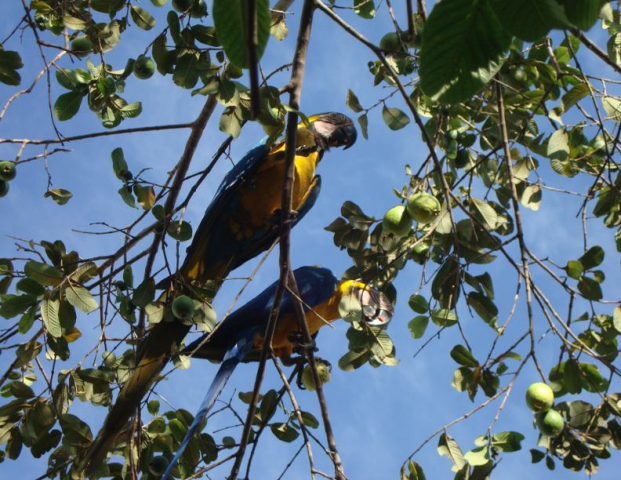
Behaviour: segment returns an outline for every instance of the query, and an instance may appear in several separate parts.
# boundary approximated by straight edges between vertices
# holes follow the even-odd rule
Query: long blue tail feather
[[[243,333],[243,335],[227,352],[218,371],[215,376],[203,401],[201,406],[170,464],[162,477],[162,480],[168,480],[174,467],[183,453],[187,445],[198,429],[200,424],[210,411],[219,395],[238,364],[244,359],[251,349],[253,345],[253,341],[256,329],[249,329]]]

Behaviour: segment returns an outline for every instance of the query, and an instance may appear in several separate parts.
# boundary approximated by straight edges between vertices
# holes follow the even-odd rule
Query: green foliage
[[[589,68],[594,50],[583,35],[602,20],[597,61],[616,71],[621,63],[621,16],[615,3],[598,0],[447,0],[435,3],[427,17],[395,18],[395,31],[374,31],[380,56],[363,58],[379,95],[374,99],[348,88],[344,104],[357,115],[361,136],[368,140],[374,114],[389,128],[372,140],[389,142],[393,131],[430,141],[429,152],[414,147],[403,177],[393,190],[400,213],[417,194],[433,200],[428,218],[411,208],[400,228],[381,220],[386,212],[344,201],[339,217],[326,227],[338,248],[352,260],[343,278],[361,281],[385,292],[394,292],[401,271],[421,279],[405,293],[413,317],[387,332],[364,324],[359,299],[347,295],[339,305],[339,314],[349,325],[338,366],[347,372],[365,366],[398,365],[397,348],[389,334],[400,328],[424,349],[434,341],[453,367],[452,386],[470,400],[513,402],[521,377],[537,357],[558,402],[554,407],[566,427],[536,440],[537,431],[509,419],[518,431],[495,432],[495,421],[465,454],[445,427],[439,437],[438,453],[448,458],[456,479],[489,479],[503,455],[520,451],[527,441],[532,462],[592,475],[621,445],[621,394],[615,392],[621,316],[609,270],[616,258],[609,239],[621,253],[621,180],[617,158],[621,100],[610,74]],[[5,402],[0,408],[1,459],[16,460],[27,450],[35,459],[48,455],[50,475],[66,478],[79,474],[67,464],[92,443],[94,431],[75,413],[74,400],[107,408],[135,369],[136,346],[148,325],[180,319],[204,332],[213,331],[218,317],[209,300],[217,286],[174,284],[184,292],[157,294],[154,277],[134,278],[131,255],[87,261],[60,241],[18,241],[20,253],[0,260],[0,315],[3,319],[2,352],[10,359],[0,392]],[[204,1],[32,0],[29,13],[41,38],[64,56],[45,66],[51,77],[52,113],[59,122],[77,121],[85,104],[111,132],[142,114],[142,103],[125,100],[125,88],[142,80],[185,90],[192,96],[213,96],[219,103],[218,129],[233,138],[239,137],[250,116],[251,95],[243,69],[249,68],[247,1],[215,0],[209,17]],[[185,409],[170,410],[151,395],[131,453],[126,435],[115,443],[113,459],[94,476],[128,477],[133,467],[145,479],[161,475],[194,419]],[[156,172],[137,171],[138,162],[113,145],[110,159],[122,201],[153,224],[136,237],[133,227],[120,230],[127,246],[153,232],[170,244],[191,240],[193,232],[182,211],[169,217],[164,210],[170,185]],[[543,222],[531,227],[559,192],[583,199],[584,247],[538,259],[532,240],[558,241]],[[249,437],[257,443],[264,430],[286,444],[302,442],[302,429],[321,425],[311,413],[288,408],[284,391],[268,390],[260,399]],[[239,445],[237,434],[195,434],[173,474],[185,478]],[[278,54],[279,45],[267,39],[285,40],[292,16],[270,10],[270,1],[256,1],[256,54],[264,69]],[[259,89],[259,121],[272,143],[282,132],[287,108],[280,99],[286,83],[267,74]],[[0,82],[12,88],[21,84],[23,61],[35,66],[40,59],[0,47]],[[386,9],[383,2],[352,0],[350,18],[373,26]],[[76,358],[74,342],[101,321],[101,343],[84,358]],[[21,152],[7,170],[0,170],[0,196],[6,195],[17,164],[22,182]],[[424,479],[423,465],[408,457],[401,468],[401,479]],[[62,206],[72,199],[72,191],[52,187],[51,179],[44,195]],[[610,229],[610,238],[586,238],[589,221]],[[111,322],[128,335],[113,343],[107,329]],[[552,298],[540,288],[543,275],[558,289]],[[173,351],[176,368],[188,368],[190,357]],[[515,281],[515,305],[507,308],[507,283]],[[39,364],[56,366],[50,378],[39,378]],[[331,87],[333,71],[321,71],[321,79]],[[250,403],[251,394],[245,393],[234,402]],[[22,49],[9,35],[7,48]],[[564,294],[569,308],[557,310]],[[232,399],[223,409],[237,413]],[[543,347],[554,355],[534,356]],[[128,42],[130,28],[140,33]],[[463,339],[445,343],[449,334]],[[173,303],[185,297],[184,309]],[[111,211],[121,204],[111,198]],[[15,345],[4,345],[14,335]]]
[[[230,61],[241,68],[248,68],[250,62],[246,46],[248,41],[247,36],[249,18],[247,18],[246,4],[240,0],[215,0],[213,6],[214,25],[219,33],[218,37]],[[271,22],[269,8],[269,2],[265,0],[258,0],[255,7],[256,11],[255,29],[256,35],[256,58],[260,59],[266,47],[269,38]]]

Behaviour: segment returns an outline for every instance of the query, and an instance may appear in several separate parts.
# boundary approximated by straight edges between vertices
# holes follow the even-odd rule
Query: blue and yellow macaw
[[[286,143],[284,139],[269,146],[264,141],[250,151],[223,179],[196,232],[185,259],[178,271],[166,285],[163,301],[183,291],[192,293],[192,286],[199,287],[210,281],[220,284],[231,271],[269,248],[278,238]],[[117,437],[169,359],[176,354],[191,325],[177,321],[156,323],[138,348],[136,369],[121,390],[99,434],[79,464],[91,471],[102,463]],[[350,148],[356,140],[357,132],[350,118],[340,113],[325,113],[309,117],[308,125],[301,123],[298,127],[296,142],[295,171],[292,208],[297,212],[294,225],[312,208],[320,191],[321,179],[314,173],[324,153],[332,147]]]
[[[276,281],[255,298],[235,311],[218,325],[212,334],[207,334],[186,347],[185,352],[196,357],[222,362],[220,367],[195,418],[162,479],[166,480],[202,421],[208,413],[239,362],[256,360],[263,346],[263,339],[274,300],[277,287]],[[393,307],[386,296],[362,283],[351,280],[339,282],[329,269],[318,267],[302,267],[295,270],[294,274],[305,310],[305,318],[311,335],[315,335],[321,327],[339,318],[339,304],[346,295],[354,295],[362,304],[363,320],[370,326],[385,328],[392,317]],[[280,357],[289,358],[292,354],[295,347],[294,339],[300,331],[294,308],[294,300],[288,292],[282,298],[272,347],[275,354]]]

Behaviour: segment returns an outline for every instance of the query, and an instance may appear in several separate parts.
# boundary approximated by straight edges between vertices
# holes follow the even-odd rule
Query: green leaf
[[[50,265],[33,261],[28,261],[23,269],[26,276],[45,286],[58,286],[63,280],[63,275],[61,271]]]
[[[621,333],[621,307],[617,305],[614,309],[613,318],[613,323],[615,330],[619,333]]]
[[[189,52],[179,57],[175,66],[173,74],[173,82],[180,87],[187,89],[191,89],[195,87],[199,77],[199,73],[197,66],[199,57],[193,52]]]
[[[22,295],[18,296],[14,295],[5,295],[1,305],[0,306],[0,315],[4,318],[9,319],[24,313],[29,308],[37,304],[37,300],[35,296],[29,295]]]
[[[368,140],[368,119],[367,114],[364,114],[358,117],[358,121],[360,126],[362,135],[365,140]]]
[[[40,308],[41,316],[48,332],[52,337],[57,338],[62,337],[62,329],[59,317],[59,312],[60,302],[57,300],[44,299],[41,304]]]
[[[246,5],[245,0],[214,0],[212,12],[218,39],[231,63],[241,68],[249,68],[246,34],[247,30]],[[271,16],[269,8],[269,0],[256,0],[256,27],[255,31],[257,40],[256,54],[257,60],[261,58],[269,39],[271,24]]]
[[[450,351],[450,355],[459,365],[475,368],[479,366],[479,364],[475,357],[471,353],[465,346],[461,345],[457,345]]]
[[[493,301],[484,295],[478,292],[470,292],[467,297],[467,302],[485,322],[493,328],[496,328],[496,323],[498,316],[498,309]]]
[[[343,296],[338,306],[339,317],[344,320],[350,323],[354,321],[359,322],[362,318],[362,306],[356,295],[352,294]]]
[[[594,25],[597,20],[603,3],[602,0],[558,0],[565,8],[565,12],[569,20],[575,25],[582,30],[589,30]]]
[[[153,28],[157,24],[154,18],[149,12],[142,8],[131,4],[130,12],[132,18],[137,26],[142,29],[147,31]]]
[[[439,439],[437,450],[440,455],[445,455],[452,461],[453,465],[452,471],[459,471],[466,463],[462,452],[456,441],[452,437],[446,433],[443,433]]]
[[[240,108],[234,106],[230,106],[225,109],[220,118],[219,127],[220,131],[224,132],[234,138],[237,138],[240,134],[243,121]]]
[[[347,371],[352,371],[358,368],[363,365],[369,360],[370,356],[370,351],[367,349],[359,349],[361,350],[350,351],[340,358],[338,364],[340,369]]]
[[[538,185],[530,185],[525,188],[520,197],[520,203],[524,206],[534,211],[538,211],[539,209],[542,197],[542,188]]]
[[[547,152],[547,156],[552,159],[565,160],[569,157],[570,150],[569,147],[569,138],[566,131],[564,129],[560,129],[552,134],[548,142]]]
[[[269,421],[276,411],[276,407],[278,403],[278,399],[276,391],[272,389],[267,392],[263,397],[260,404],[259,411],[260,419],[264,422]]]
[[[579,365],[581,373],[582,387],[589,392],[603,392],[607,390],[609,381],[601,375],[596,365],[581,363]]]
[[[136,184],[134,187],[134,191],[136,195],[137,200],[144,210],[150,210],[155,203],[156,199],[154,190],[152,186],[148,185],[145,186]]]
[[[584,268],[580,262],[576,260],[569,260],[566,266],[565,270],[570,278],[577,280],[579,280],[581,276],[584,271]]]
[[[65,189],[49,189],[44,195],[45,198],[51,197],[53,201],[59,205],[63,205],[69,202],[69,200],[74,196],[71,192]]]
[[[306,427],[315,429],[319,427],[319,421],[311,413],[303,411],[301,411],[301,416]]]
[[[351,89],[348,89],[348,92],[346,102],[346,106],[347,106],[356,113],[358,113],[364,110],[362,106],[361,106],[358,98],[355,94]]]
[[[496,0],[492,0],[491,4],[501,24],[511,34],[523,40],[530,42],[537,40],[545,35],[553,28],[561,29],[569,26],[563,7],[555,0],[522,0],[518,1]]]
[[[464,457],[467,462],[472,466],[479,466],[486,465],[489,461],[489,447],[485,446],[474,448],[474,449],[466,453]]]
[[[373,19],[376,13],[376,9],[373,0],[354,0],[354,10],[356,14],[362,18],[367,19]]]
[[[89,426],[79,418],[72,414],[67,413],[59,416],[60,425],[64,434],[63,443],[64,444],[85,448],[93,441],[92,433]]]
[[[120,113],[123,118],[135,118],[139,116],[142,112],[142,102],[135,102],[123,106],[120,110]]]
[[[579,366],[577,362],[573,360],[568,360],[565,364],[563,371],[563,385],[565,389],[569,393],[573,394],[577,394],[582,391],[581,382],[580,380],[581,374]]]
[[[563,95],[562,100],[563,111],[567,112],[571,107],[590,94],[590,89],[586,83],[581,83],[570,89],[567,93]]]
[[[288,443],[290,443],[296,440],[300,434],[299,432],[288,424],[284,423],[274,423],[270,425],[271,432],[281,441]]]
[[[578,261],[583,267],[585,271],[591,269],[600,265],[604,261],[605,252],[602,247],[598,246],[594,246],[589,249],[585,254],[578,259]]]
[[[161,302],[149,302],[144,308],[150,324],[156,324],[161,322],[164,317],[164,315],[166,308],[165,304]]]
[[[31,452],[34,458],[39,458],[57,446],[61,442],[62,434],[59,430],[55,429],[48,433],[39,437],[31,447]]]
[[[69,92],[59,96],[54,105],[54,114],[59,121],[65,121],[70,119],[78,113],[83,99],[83,94],[79,92]]]
[[[20,334],[24,334],[28,332],[31,328],[34,323],[35,317],[35,309],[31,308],[23,315],[19,322],[18,327],[18,331]]]
[[[420,69],[421,87],[424,93],[433,99],[446,103],[458,103],[469,99],[491,80],[501,67],[510,44],[511,38],[502,27],[487,0],[454,0],[437,3],[429,15],[424,28],[420,56]]]
[[[595,280],[585,276],[583,276],[580,280],[578,284],[578,289],[583,296],[588,300],[597,301],[602,299],[603,295],[600,284]]]
[[[531,462],[533,463],[537,463],[544,459],[546,455],[545,454],[545,453],[535,449],[530,449],[531,457]]]
[[[409,124],[410,120],[408,116],[404,112],[397,108],[391,108],[384,105],[382,112],[382,117],[384,121],[389,128],[394,131],[399,130],[405,127]]]
[[[192,238],[192,228],[190,224],[186,222],[182,221],[172,221],[169,225],[167,232],[172,238],[182,242],[188,240]]]
[[[408,302],[409,306],[413,311],[417,313],[424,314],[429,311],[429,305],[427,301],[424,296],[418,295],[412,295]]]
[[[187,432],[188,429],[178,418],[174,418],[169,421],[168,426],[174,439],[178,442],[181,443]]]
[[[10,51],[0,50],[0,82],[12,86],[18,86],[21,82],[21,77],[16,70],[23,68],[23,63],[21,57],[18,52]]]
[[[191,28],[192,33],[196,41],[210,46],[217,47],[221,45],[218,43],[214,27],[207,26],[201,25],[193,25]]]
[[[509,431],[505,431],[492,436],[492,446],[498,449],[503,452],[508,453],[515,452],[521,450],[521,443],[525,437],[521,433],[517,432]]]
[[[122,198],[125,203],[129,206],[133,208],[137,208],[135,201],[135,199],[133,195],[130,187],[126,185],[125,185],[119,189],[118,192]]]
[[[617,123],[621,123],[621,100],[615,97],[607,96],[602,96],[602,102],[604,109],[609,117]]]
[[[495,229],[498,224],[498,215],[494,209],[484,200],[472,197],[471,200],[471,205],[474,211],[487,227],[491,230]]]
[[[136,288],[132,296],[132,302],[137,306],[141,308],[145,308],[154,299],[156,286],[153,278],[147,278]]]
[[[431,316],[432,321],[437,325],[441,327],[449,327],[455,325],[457,322],[458,318],[456,314],[453,310],[441,309],[433,309]]]
[[[86,288],[75,285],[69,285],[65,290],[65,295],[68,302],[78,309],[86,313],[90,313],[98,308],[98,304],[90,292]]]

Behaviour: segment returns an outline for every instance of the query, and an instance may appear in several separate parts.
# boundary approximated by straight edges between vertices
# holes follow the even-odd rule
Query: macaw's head
[[[394,308],[388,297],[382,292],[360,282],[350,281],[346,281],[342,286],[347,292],[359,301],[362,311],[362,320],[369,326],[385,329],[390,322],[394,313]]]
[[[350,148],[355,142],[357,138],[357,131],[351,119],[340,113],[331,112],[310,116],[309,120],[311,124],[310,129],[314,132],[324,148],[327,150],[331,147],[344,147],[344,149]]]

